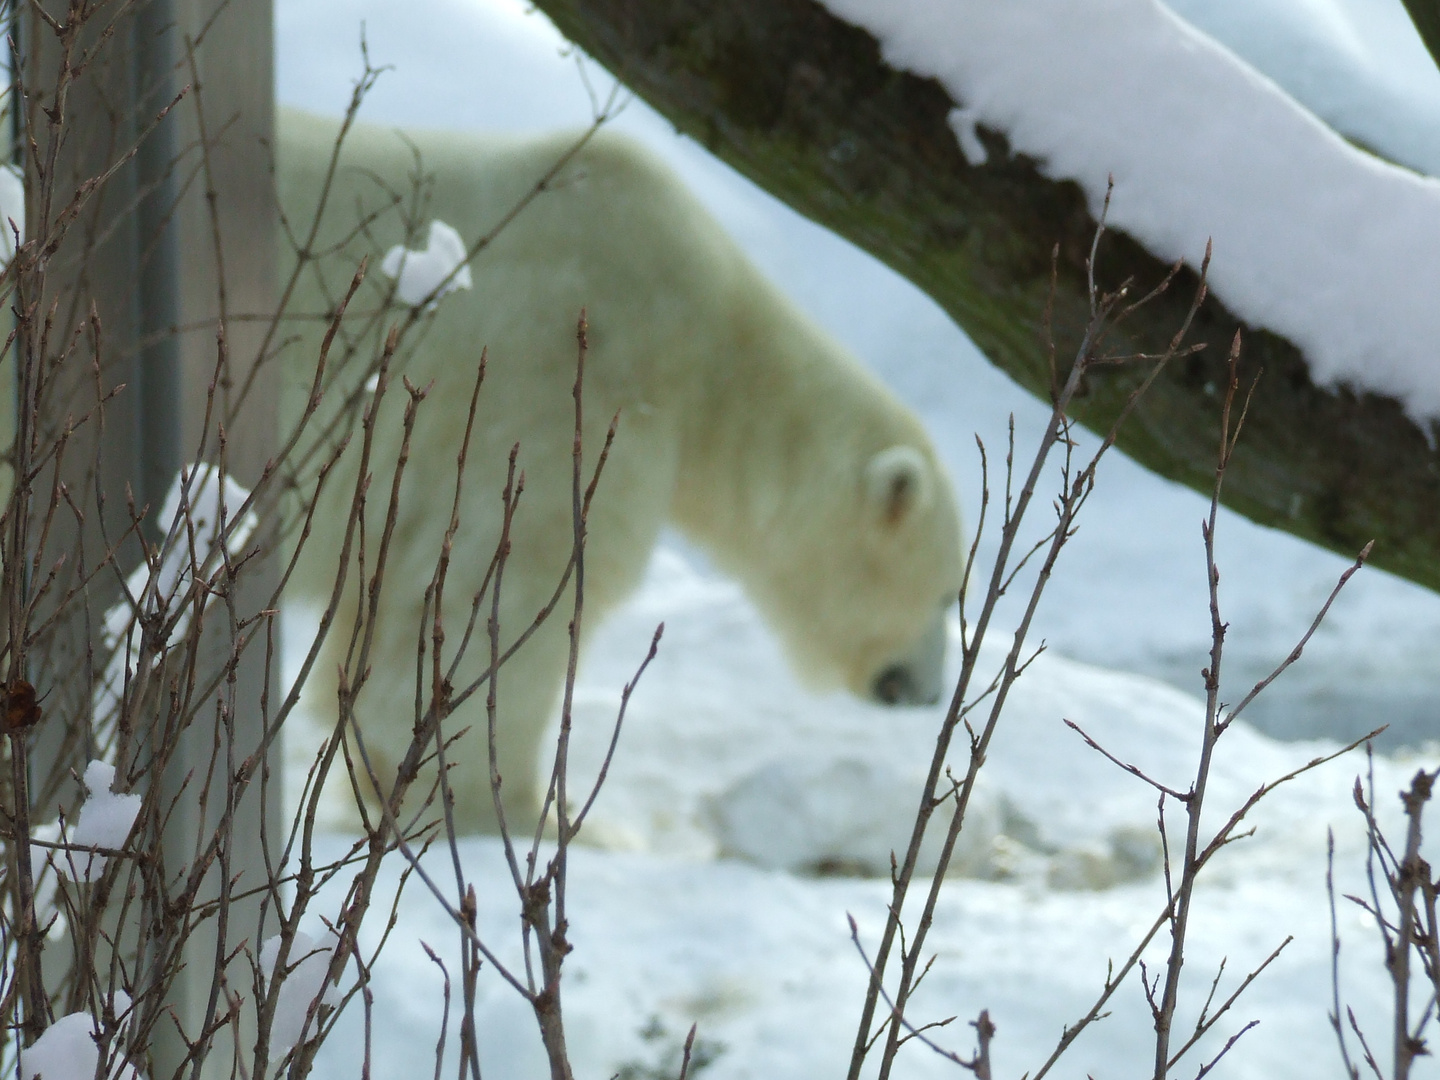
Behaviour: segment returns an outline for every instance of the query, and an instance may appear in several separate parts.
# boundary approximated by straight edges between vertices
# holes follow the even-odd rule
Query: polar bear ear
[[[915,511],[928,506],[933,499],[933,477],[927,462],[919,451],[909,445],[896,445],[876,453],[867,464],[865,474],[866,493],[869,504],[875,508],[878,517],[886,526],[895,527]]]

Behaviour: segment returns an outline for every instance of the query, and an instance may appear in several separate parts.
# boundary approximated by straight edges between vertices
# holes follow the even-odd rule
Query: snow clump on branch
[[[342,998],[337,986],[325,984],[334,951],[341,943],[333,930],[325,930],[318,941],[297,930],[291,944],[272,1022],[270,1047],[272,1060],[283,1055],[299,1041],[312,1005],[318,997],[321,1005],[336,1007]],[[272,977],[280,954],[281,936],[277,935],[264,941],[259,956],[260,971],[267,984]],[[317,1026],[312,1020],[308,1033],[313,1036]]]
[[[430,225],[425,249],[416,251],[397,244],[387,252],[381,266],[382,273],[396,281],[396,295],[404,303],[412,307],[418,306],[434,293],[432,303],[452,291],[472,288],[472,274],[468,265],[466,245],[456,229],[442,221],[434,220]]]

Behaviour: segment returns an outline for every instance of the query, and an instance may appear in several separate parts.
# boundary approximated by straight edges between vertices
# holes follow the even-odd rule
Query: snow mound
[[[915,818],[924,775],[902,775],[887,763],[854,757],[827,758],[813,756],[780,758],[752,771],[710,801],[721,855],[744,858],[762,867],[805,873],[850,873],[879,877],[890,873],[892,852],[903,858]],[[982,782],[976,786],[950,867],[951,873],[980,877],[993,876],[996,843],[1001,834],[1004,812],[1001,799],[991,786]],[[943,808],[929,831],[916,869],[929,876],[937,866],[948,808]]]
[[[639,596],[600,631],[584,663],[577,688],[571,749],[572,790],[585,790],[607,751],[623,685],[642,655],[661,611],[667,624],[663,646],[630,701],[617,756],[580,839],[593,846],[704,859],[731,857],[791,872],[888,875],[892,848],[903,855],[945,707],[882,707],[843,694],[815,695],[790,675],[774,639],[735,585],[718,579],[675,543],[658,550]],[[1016,682],[989,751],[952,871],[967,877],[1025,880],[1061,889],[1101,889],[1152,876],[1161,866],[1156,790],[1090,749],[1064,721],[1069,719],[1111,753],[1175,790],[1185,791],[1192,779],[1205,713],[1198,699],[1148,677],[1118,673],[1043,652]],[[1279,743],[1237,721],[1221,741],[1209,786],[1206,828],[1215,828],[1260,785],[1335,747],[1333,743]],[[1265,810],[1277,828],[1305,829],[1305,812],[1288,803],[1282,787]],[[1010,641],[1002,636],[981,652],[980,685],[1001,665]],[[970,748],[962,729],[952,744],[947,764],[953,776],[964,777]],[[922,867],[932,867],[948,814],[942,809],[932,824]],[[1172,844],[1183,837],[1184,808],[1169,800],[1166,826]],[[1348,778],[1333,781],[1337,805],[1348,805]],[[958,675],[958,641],[951,640],[950,676]]]

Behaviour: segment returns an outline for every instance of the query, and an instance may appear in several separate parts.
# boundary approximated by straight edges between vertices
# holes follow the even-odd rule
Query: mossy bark
[[[946,119],[957,103],[939,83],[890,68],[870,34],[840,21],[810,0],[537,0],[558,27],[689,135],[791,206],[872,253],[925,290],[952,315],[990,359],[1035,394],[1047,397],[1050,379],[1044,328],[1053,246],[1059,245],[1058,278],[1051,322],[1059,356],[1075,345],[1089,314],[1084,263],[1096,224],[1077,185],[1045,178],[1031,159],[1011,153],[1003,132],[979,131],[990,157],[984,165],[968,164]],[[1374,538],[1373,563],[1431,588],[1440,588],[1440,451],[1392,399],[1315,386],[1298,348],[1275,334],[1245,325],[1212,297],[1200,313],[1191,339],[1207,347],[1166,370],[1120,435],[1122,449],[1153,471],[1207,493],[1211,487],[1227,350],[1235,332],[1243,331],[1242,381],[1263,369],[1242,441],[1226,480],[1225,503],[1246,516],[1351,556]],[[1112,352],[1159,351],[1180,324],[1193,294],[1196,276],[1187,268],[1169,291],[1110,338]],[[1169,268],[1124,234],[1110,233],[1101,247],[1096,279],[1112,285],[1131,277],[1141,289],[1158,282]],[[1075,413],[1090,429],[1106,431],[1142,372],[1117,366],[1092,379]]]

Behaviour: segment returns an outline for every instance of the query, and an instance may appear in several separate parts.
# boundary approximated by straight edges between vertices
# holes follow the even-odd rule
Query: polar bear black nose
[[[908,653],[894,659],[873,678],[870,688],[871,698],[888,705],[934,705],[940,700],[945,680],[944,664],[948,634],[945,608],[936,609],[932,623]]]
[[[872,684],[871,692],[874,699],[888,705],[934,705],[940,696],[937,691],[921,689],[913,673],[904,665],[894,664],[883,669]]]
[[[891,705],[898,704],[903,700],[910,681],[903,667],[895,664],[884,669],[876,678],[872,687],[872,696],[882,703]]]

